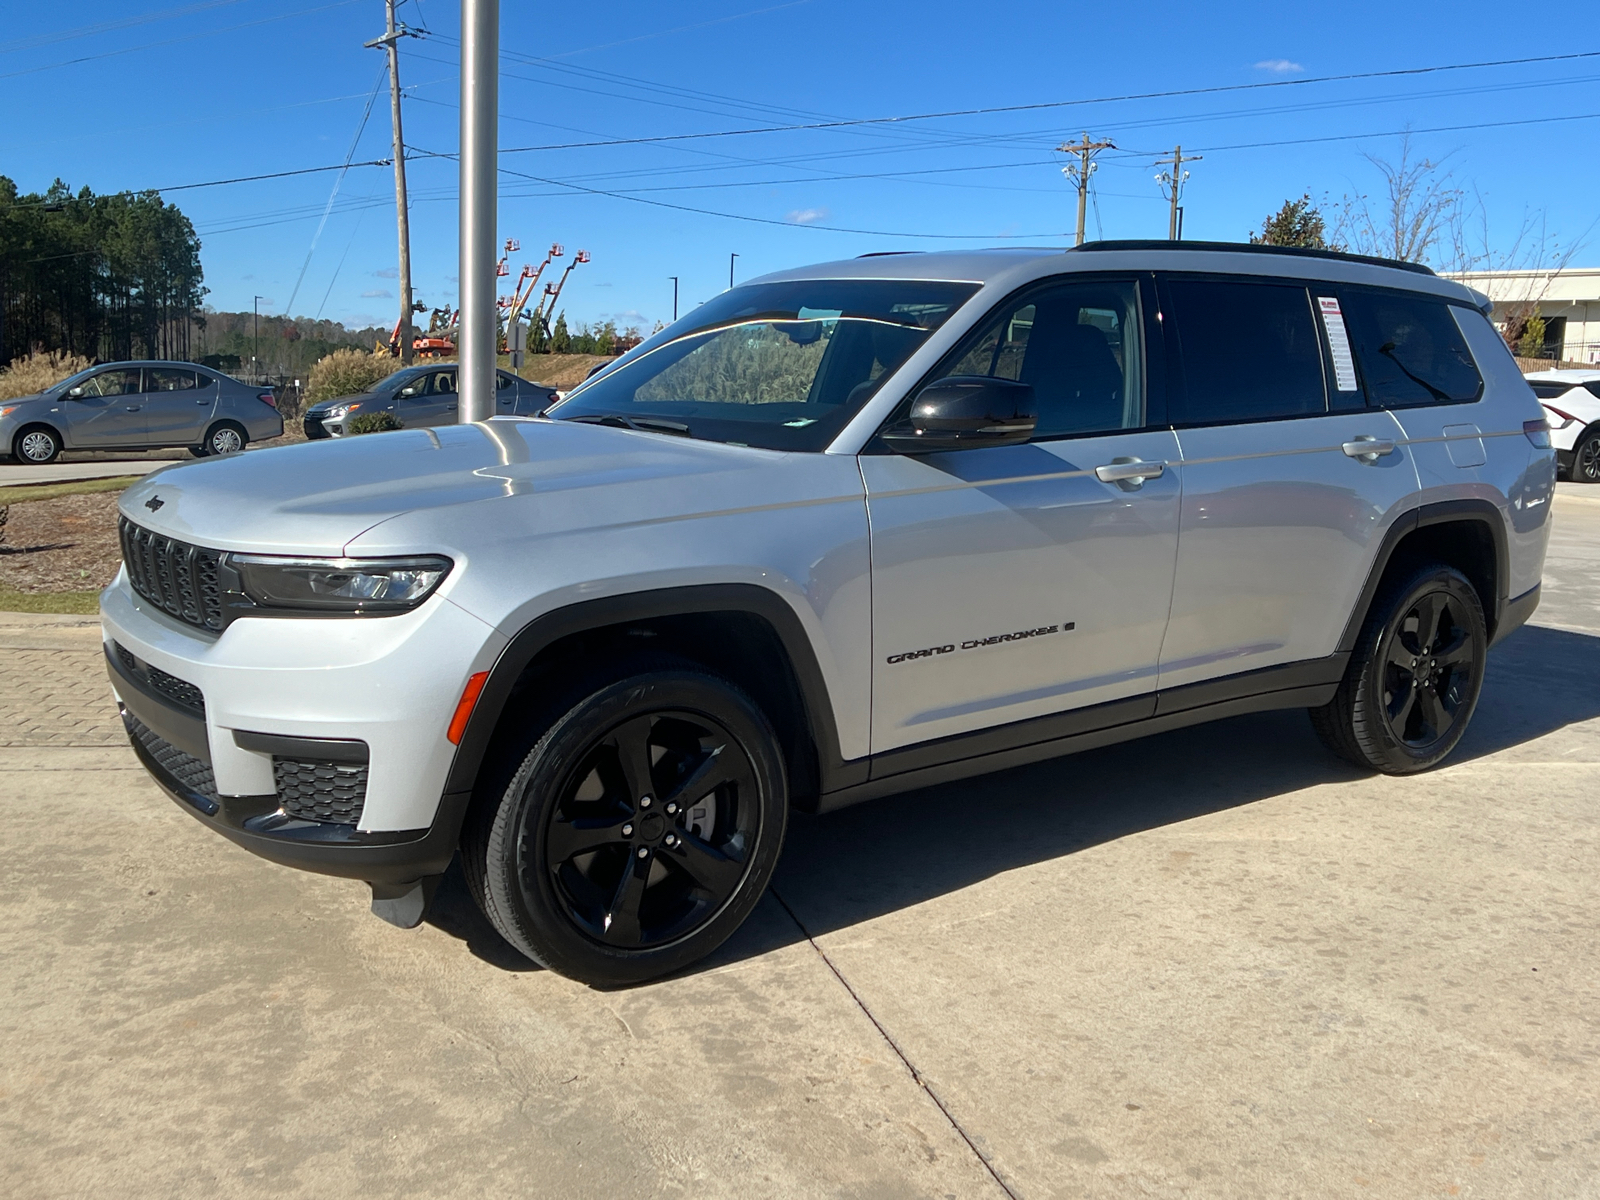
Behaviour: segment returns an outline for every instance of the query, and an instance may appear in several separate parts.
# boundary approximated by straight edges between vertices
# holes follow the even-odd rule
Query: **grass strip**
[[[26,593],[0,588],[0,611],[13,612],[93,615],[98,613],[99,590],[38,593]]]
[[[81,480],[53,483],[0,486],[0,505],[45,500],[67,496],[115,492],[119,493],[144,476],[136,475],[99,479]]]

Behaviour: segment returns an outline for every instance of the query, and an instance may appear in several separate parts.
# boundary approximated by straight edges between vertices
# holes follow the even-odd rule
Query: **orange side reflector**
[[[488,677],[488,671],[473,674],[467,682],[447,732],[448,740],[453,744],[459,744],[465,732],[467,724]]]

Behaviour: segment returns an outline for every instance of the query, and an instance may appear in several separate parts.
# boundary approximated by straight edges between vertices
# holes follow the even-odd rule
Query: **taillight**
[[[275,408],[277,407],[275,395],[271,391],[261,393],[258,397],[259,400],[268,405]]]
[[[1565,429],[1577,420],[1575,416],[1548,404],[1541,405],[1547,412],[1560,419],[1560,423],[1551,427],[1557,429]]]
[[[1550,436],[1550,426],[1547,420],[1542,419],[1525,421],[1522,428],[1525,435],[1536,448],[1550,448],[1552,444]]]

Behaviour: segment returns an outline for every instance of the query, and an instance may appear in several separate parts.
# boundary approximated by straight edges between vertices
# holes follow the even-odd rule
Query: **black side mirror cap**
[[[1037,423],[1037,409],[1032,385],[986,376],[949,376],[927,385],[913,400],[908,418],[885,430],[880,437],[889,450],[902,454],[917,454],[973,448],[1022,444],[1030,441]]]

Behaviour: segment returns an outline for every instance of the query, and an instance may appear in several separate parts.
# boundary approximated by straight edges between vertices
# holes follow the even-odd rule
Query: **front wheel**
[[[13,456],[18,462],[30,465],[48,465],[58,457],[62,449],[61,438],[52,430],[40,425],[22,430],[15,438],[12,447]]]
[[[546,967],[595,986],[635,984],[679,969],[709,954],[740,926],[756,904],[773,874],[788,819],[785,771],[776,736],[762,711],[734,684],[692,668],[668,666],[598,687],[523,740],[532,742],[496,804],[477,812],[464,840],[463,861],[473,893],[489,919],[513,946]]]
[[[1309,710],[1314,728],[1327,747],[1356,766],[1391,774],[1407,774],[1429,769],[1447,756],[1463,736],[1481,692],[1488,641],[1483,609],[1475,589],[1461,573],[1444,565],[1431,565],[1383,590],[1369,614],[1338,690],[1327,705]]]

